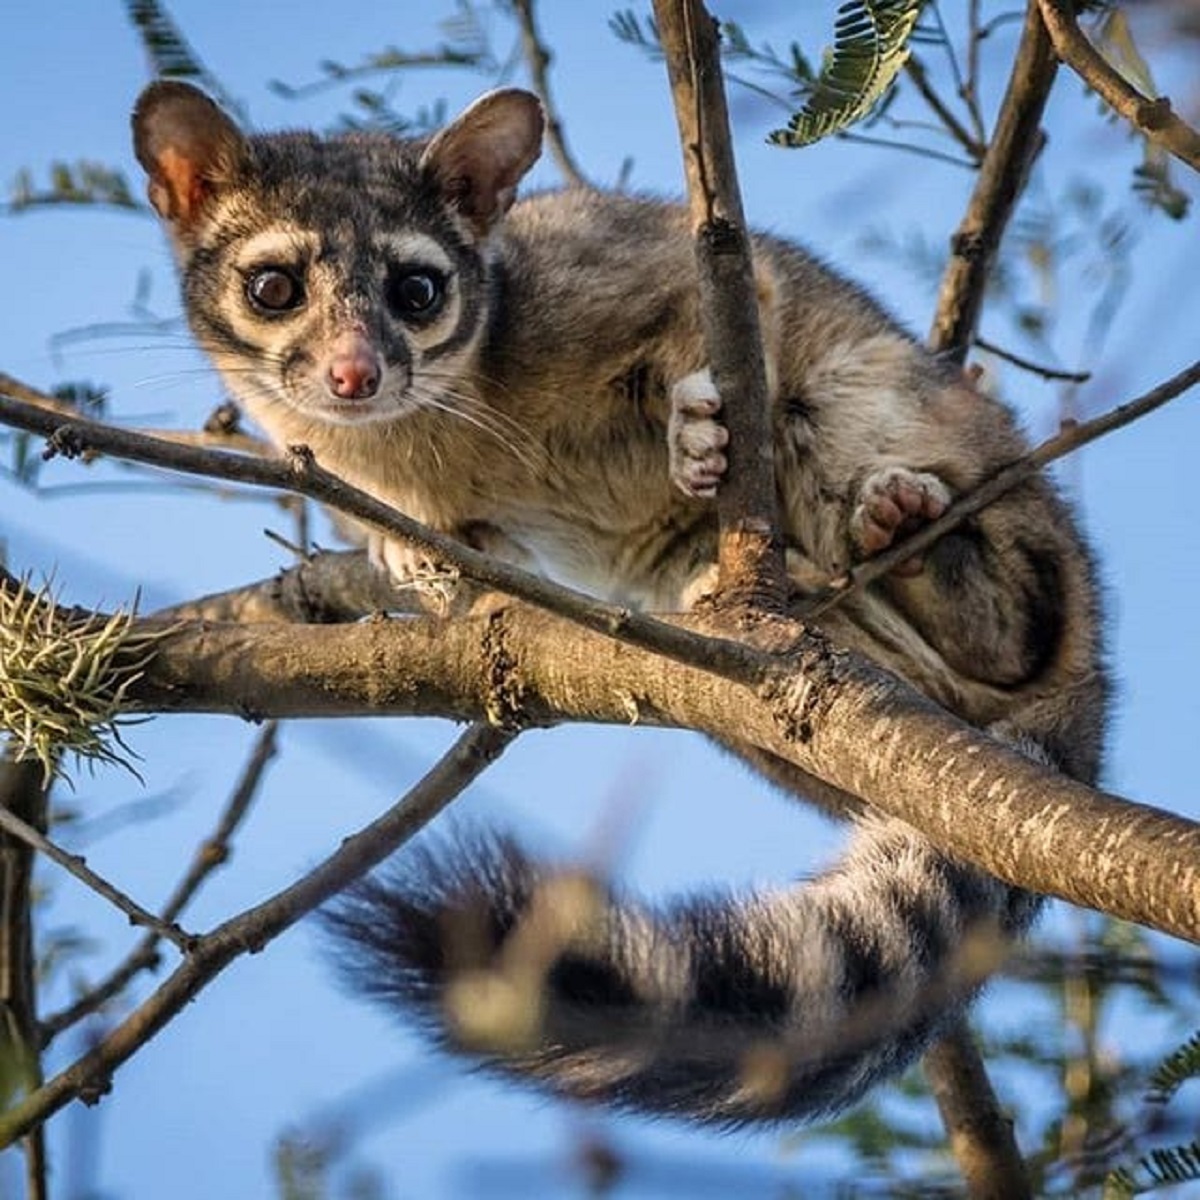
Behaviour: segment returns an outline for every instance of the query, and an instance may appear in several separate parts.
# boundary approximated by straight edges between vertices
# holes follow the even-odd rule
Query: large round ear
[[[149,176],[148,196],[152,205],[162,218],[182,230],[193,224],[220,186],[232,180],[248,154],[247,142],[234,123],[208,96],[190,85],[176,81],[155,81],[142,92],[134,108],[132,122],[135,155]]]
[[[469,106],[458,118],[434,136],[421,155],[421,166],[433,173],[447,198],[464,214],[482,237],[507,210],[514,200],[517,183],[539,157],[544,120],[540,101],[529,92],[510,88],[489,92]]]

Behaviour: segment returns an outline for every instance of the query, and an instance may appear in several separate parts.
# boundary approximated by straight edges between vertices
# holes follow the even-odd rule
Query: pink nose
[[[359,333],[341,335],[335,342],[327,370],[327,385],[330,392],[338,398],[350,400],[370,398],[378,391],[381,377],[381,367],[379,357],[371,342]]]

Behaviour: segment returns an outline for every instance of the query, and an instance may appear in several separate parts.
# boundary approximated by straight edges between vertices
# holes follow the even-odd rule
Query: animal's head
[[[310,133],[246,135],[208,96],[185,83],[160,80],[143,91],[133,113],[134,150],[149,178],[149,199],[168,229],[178,258],[188,321],[238,397],[269,426],[271,409],[280,404],[318,421],[344,425],[391,419],[425,406],[453,405],[454,382],[467,368],[486,322],[487,237],[513,202],[517,183],[538,157],[544,119],[537,98],[516,88],[489,92],[428,141],[402,141],[371,133],[322,138]]]

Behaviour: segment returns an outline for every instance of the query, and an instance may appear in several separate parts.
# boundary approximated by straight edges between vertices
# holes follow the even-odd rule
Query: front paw
[[[868,557],[889,547],[899,536],[941,516],[951,502],[951,495],[945,483],[935,475],[902,467],[886,467],[871,473],[863,483],[858,502],[850,518],[850,538],[859,556]],[[902,573],[915,573],[921,569],[921,561],[916,558],[896,569]]]
[[[694,498],[712,498],[727,468],[727,460],[723,451],[728,442],[728,431],[715,418],[721,407],[721,401],[708,368],[687,376],[673,385],[670,393],[671,409],[668,426],[669,471],[672,482],[687,495]]]

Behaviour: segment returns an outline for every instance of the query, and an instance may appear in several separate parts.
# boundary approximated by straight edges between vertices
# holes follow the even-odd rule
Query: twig
[[[968,207],[951,243],[951,257],[943,276],[929,342],[935,350],[962,362],[965,358],[977,324],[986,281],[1005,228],[1043,141],[1039,125],[1058,65],[1037,8],[1038,0],[1029,0],[1023,31],[1001,110]]]
[[[1054,49],[1060,59],[1069,66],[1116,112],[1148,139],[1194,169],[1200,172],[1200,133],[1175,114],[1167,97],[1150,98],[1143,95],[1116,71],[1093,46],[1078,26],[1071,4],[1063,0],[1038,0],[1040,12]]]
[[[552,55],[538,32],[534,12],[534,0],[512,0],[512,7],[516,14],[521,34],[522,52],[528,68],[533,89],[541,102],[546,122],[545,140],[559,170],[571,186],[580,187],[591,186],[566,145],[564,129],[550,91],[548,69]]]
[[[1046,379],[1076,383],[1084,383],[1092,378],[1091,371],[1069,371],[1045,366],[1028,359],[976,335],[972,340],[975,346],[1022,369]]]
[[[728,470],[716,497],[720,525],[719,589],[731,601],[778,609],[785,591],[774,474],[773,432],[760,325],[758,291],[736,175],[720,61],[717,24],[699,0],[655,0],[654,11],[668,72],[681,139],[700,282],[700,302],[708,365],[723,403],[722,418],[729,432]]]
[[[953,42],[942,15],[939,0],[932,0],[927,9],[937,24],[940,37],[940,43],[960,97],[966,94],[966,83]],[[986,139],[984,132],[980,129],[975,139],[981,153],[985,147]]]
[[[23,840],[0,834],[0,1022],[0,1051],[9,1079],[25,1091],[34,1091],[44,1083],[37,1033],[37,958],[32,921],[32,894],[33,852]],[[0,809],[14,813],[36,828],[45,829],[49,786],[38,761],[17,761],[12,744],[0,751]],[[47,1200],[48,1174],[44,1130],[40,1127],[30,1131],[23,1147],[25,1160],[26,1200]]]
[[[226,449],[251,454],[272,454],[271,448],[266,442],[245,433],[235,427],[224,427],[210,419],[203,430],[182,430],[142,429],[144,434],[182,445]],[[69,419],[74,419],[80,415],[78,407],[36,389],[5,373],[0,372],[0,394],[11,396]],[[91,456],[84,455],[85,461],[90,461]]]
[[[980,44],[985,35],[980,26],[980,0],[969,0],[967,18],[967,61],[965,78],[960,79],[959,95],[966,104],[976,138],[982,143],[986,140],[986,134],[978,103],[979,87]]]
[[[269,762],[276,752],[278,723],[270,720],[261,730],[240,778],[211,835],[200,845],[187,871],[162,909],[159,920],[170,922],[176,920],[209,875],[229,858],[231,837],[248,810]],[[144,936],[124,960],[115,967],[105,979],[89,989],[68,1007],[40,1021],[40,1042],[44,1047],[60,1033],[119,995],[141,971],[155,969],[161,960],[158,951],[160,935],[152,930]]]
[[[343,841],[337,850],[303,878],[256,906],[227,921],[195,942],[189,955],[147,1000],[78,1060],[0,1116],[0,1146],[9,1145],[76,1097],[93,1103],[111,1087],[111,1075],[180,1012],[206,986],[237,957],[258,950],[382,860],[420,830],[499,755],[515,735],[488,726],[473,725],[419,783],[383,815]]]
[[[871,146],[908,153],[969,171],[977,170],[977,161],[953,155],[911,142],[902,142],[887,138],[871,136],[850,131],[842,131],[835,135],[840,140],[860,145]]]
[[[703,637],[658,619],[592,597],[477,552],[453,538],[435,532],[318,466],[306,447],[294,447],[287,459],[262,459],[233,453],[184,446],[80,417],[66,421],[33,405],[0,394],[0,421],[51,439],[46,453],[78,454],[88,449],[189,474],[226,479],[251,486],[294,492],[325,503],[393,536],[400,537],[481,584],[561,614],[588,628],[676,659],[737,677],[750,678],[757,670],[756,661],[744,644],[727,638]]]
[[[968,131],[946,105],[930,83],[924,65],[914,56],[908,59],[904,68],[919,93],[942,123],[946,130],[963,149],[975,165],[984,157],[985,145]]]
[[[166,938],[186,955],[195,939],[176,925],[164,922],[88,867],[83,856],[69,853],[48,839],[35,828],[8,810],[0,808],[0,828],[23,841],[59,865],[126,914],[131,924],[143,926],[156,932],[158,936]]]
[[[1020,484],[1040,472],[1046,465],[1091,442],[1146,415],[1200,383],[1200,364],[1200,359],[1148,392],[1097,417],[1081,423],[1065,422],[1059,432],[999,471],[953,503],[943,515],[886,550],[857,566],[829,587],[806,598],[800,609],[805,620],[814,620],[840,602],[842,597],[875,581],[915,554],[928,549],[940,538]]]
[[[971,1200],[1031,1200],[1033,1191],[1013,1134],[1013,1121],[1003,1113],[993,1090],[978,1049],[964,1021],[959,1021],[925,1055],[923,1063]]]

